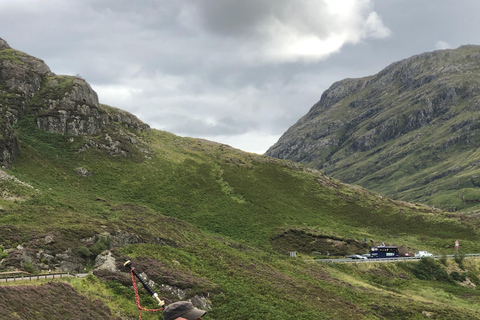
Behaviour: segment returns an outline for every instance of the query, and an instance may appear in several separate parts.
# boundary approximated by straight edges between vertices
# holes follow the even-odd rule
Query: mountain
[[[244,152],[216,142],[183,137],[151,128],[130,113],[100,103],[97,94],[83,78],[55,75],[43,61],[11,48],[0,38],[0,144],[2,168],[0,172],[0,272],[26,271],[35,274],[49,271],[90,272],[86,278],[64,278],[46,282],[0,282],[0,319],[135,319],[138,315],[131,278],[123,263],[129,260],[166,302],[190,299],[199,307],[209,310],[206,319],[401,319],[427,316],[441,318],[478,319],[480,263],[462,254],[480,252],[480,218],[387,198],[360,187],[348,185],[298,163]],[[442,264],[432,259],[419,262],[352,264],[331,264],[314,262],[312,258],[343,257],[347,254],[367,252],[371,244],[396,244],[402,254],[424,249],[439,255],[455,253],[454,240],[459,240],[461,251],[454,260],[444,257]],[[139,290],[142,307],[155,308],[155,303],[144,290]],[[159,315],[142,312],[142,319],[158,319]],[[296,258],[289,257],[292,250],[298,254]]]
[[[51,72],[48,66],[41,60],[12,49],[4,40],[0,38],[0,59],[1,63],[0,76],[0,112],[1,116],[0,127],[0,164],[6,168],[11,168],[17,156],[19,149],[17,136],[13,129],[14,125],[27,115],[33,115],[38,128],[46,131],[75,136],[95,135],[117,122],[129,129],[133,129],[141,131],[148,130],[149,126],[143,123],[131,114],[114,108],[101,108],[96,94],[85,80],[78,77],[58,76]],[[114,153],[129,153],[108,139],[107,144],[101,145]],[[95,141],[88,141],[84,147],[100,147]]]
[[[284,133],[277,143],[265,153],[269,156],[296,161],[321,171],[344,182],[358,185],[395,199],[418,202],[448,210],[478,210],[480,203],[480,168],[479,164],[480,122],[480,46],[468,45],[454,50],[442,50],[421,54],[392,64],[375,75],[357,79],[346,79],[335,83],[322,94],[320,101],[313,106],[310,111]]]

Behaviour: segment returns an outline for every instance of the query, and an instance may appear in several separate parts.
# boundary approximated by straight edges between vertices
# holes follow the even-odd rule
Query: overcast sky
[[[207,139],[227,144],[245,151],[263,154],[292,125],[309,110],[332,83],[341,79],[362,77],[374,74],[393,62],[428,51],[458,47],[465,44],[480,44],[480,1],[474,0],[209,0],[0,0],[0,36],[14,48],[44,60],[55,74],[79,75],[86,79],[98,94],[100,102],[131,112],[152,127],[179,135]]]

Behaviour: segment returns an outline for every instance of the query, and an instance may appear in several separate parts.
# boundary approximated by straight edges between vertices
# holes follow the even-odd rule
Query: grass
[[[12,49],[2,49],[4,50],[0,50],[0,60],[6,60],[11,62],[17,65],[24,66],[26,65],[25,58],[30,59],[36,59],[22,52]]]
[[[64,97],[66,93],[70,93],[74,87],[73,80],[76,78],[72,76],[63,76],[54,75],[45,77],[41,90],[30,101],[30,105],[36,107],[40,109],[40,115],[48,113],[47,109],[42,109],[43,106],[48,104],[47,100],[60,100]]]
[[[13,203],[0,218],[3,226],[22,227],[22,237],[12,237],[6,241],[10,248],[55,232],[61,233],[61,241],[28,247],[60,252],[80,245],[79,239],[86,239],[106,231],[112,234],[121,229],[141,235],[146,243],[127,246],[113,250],[119,263],[127,259],[134,261],[157,283],[174,285],[189,290],[190,294],[209,295],[214,309],[209,311],[210,317],[229,319],[235,309],[235,318],[276,319],[297,319],[400,318],[421,313],[421,301],[411,301],[406,292],[414,291],[422,299],[440,302],[429,310],[450,315],[457,312],[440,298],[446,289],[457,295],[460,318],[470,316],[474,310],[464,303],[463,294],[448,287],[431,286],[431,296],[415,287],[418,280],[401,268],[390,270],[378,265],[368,271],[356,270],[354,266],[328,266],[304,263],[276,253],[271,240],[278,234],[298,230],[288,244],[307,258],[311,253],[302,250],[317,236],[361,242],[366,235],[370,239],[438,252],[455,239],[460,239],[465,250],[478,250],[478,235],[474,230],[446,214],[423,207],[391,201],[360,188],[353,188],[289,163],[257,157],[227,148],[223,149],[191,139],[182,139],[163,132],[152,130],[141,137],[155,156],[149,159],[134,153],[132,158],[111,155],[102,150],[89,149],[79,153],[74,150],[84,143],[84,138],[64,136],[36,131],[27,116],[17,128],[21,138],[21,152],[12,172],[21,180],[33,185],[39,192],[25,201]],[[89,280],[74,280],[71,285],[83,295],[104,301],[113,314],[135,316],[132,292],[123,282],[90,276]],[[94,174],[80,177],[74,169],[78,167],[86,168]],[[11,192],[31,192],[30,188],[17,190],[11,185]],[[398,295],[400,300],[392,304],[391,295]],[[145,295],[142,300],[151,308],[151,302]],[[153,320],[157,316],[146,314],[141,316]],[[166,292],[162,292],[172,300],[179,299]],[[157,245],[155,238],[170,245]],[[408,273],[408,280],[398,275]],[[95,248],[82,245],[90,252]]]
[[[132,203],[149,208],[152,212],[183,219],[202,229],[260,246],[265,249],[269,247],[269,239],[279,233],[291,228],[326,230],[341,237],[361,240],[366,236],[380,242],[392,242],[413,246],[398,239],[414,238],[421,234],[423,238],[422,244],[434,252],[444,245],[442,240],[461,239],[469,249],[477,248],[478,235],[471,229],[441,213],[419,212],[417,207],[393,202],[359,188],[353,189],[333,180],[329,181],[331,188],[327,188],[318,182],[325,178],[321,175],[293,169],[276,163],[250,157],[232,149],[216,150],[204,154],[195,148],[212,148],[193,140],[180,138],[153,130],[142,135],[156,157],[149,159],[133,152],[130,158],[108,155],[105,151],[92,149],[79,153],[74,151],[85,142],[83,137],[70,137],[41,131],[33,127],[31,118],[27,117],[18,125],[22,148],[13,171],[22,180],[35,186],[41,192],[25,202],[16,206],[20,212],[31,206],[32,215],[19,215],[17,210],[0,218],[5,223],[16,221],[27,222],[33,214],[47,225],[53,223],[49,213],[59,209],[64,212],[58,224],[64,224],[72,218],[77,223],[88,219],[112,225],[126,218],[120,211],[112,212],[111,207],[124,203]],[[79,176],[74,169],[79,167],[87,168],[93,174],[87,177]],[[39,220],[31,221],[39,226]],[[184,146],[178,147],[180,141]]]
[[[422,318],[425,311],[439,318],[472,319],[476,317],[478,299],[475,287],[463,287],[455,281],[440,281],[436,278],[418,279],[413,263],[379,264],[325,264],[306,262],[317,252],[331,252],[339,256],[364,250],[371,244],[396,244],[405,251],[426,250],[435,253],[454,253],[454,241],[458,239],[464,252],[479,252],[478,217],[452,214],[421,205],[391,200],[357,186],[345,185],[301,164],[247,153],[216,143],[178,136],[158,130],[138,131],[119,122],[112,123],[97,135],[85,136],[62,135],[38,130],[35,116],[46,113],[43,102],[62,97],[73,89],[73,77],[52,76],[44,79],[41,90],[30,103],[26,114],[14,127],[20,147],[18,156],[9,173],[19,180],[0,180],[0,246],[8,250],[8,257],[0,265],[2,269],[27,268],[33,272],[60,265],[62,255],[69,253],[79,266],[93,268],[95,255],[109,249],[116,260],[117,271],[96,271],[85,279],[62,280],[69,284],[48,283],[17,288],[4,285],[2,295],[12,301],[13,308],[0,308],[6,318],[59,318],[47,310],[51,296],[62,296],[58,311],[66,319],[73,318],[71,305],[76,304],[84,311],[83,318],[133,318],[137,316],[133,293],[123,262],[132,260],[140,272],[145,273],[159,293],[172,301],[199,296],[213,307],[208,313],[210,319],[389,319]],[[452,278],[468,277],[473,283],[478,282],[478,265],[464,258],[461,268],[451,261],[446,265],[435,265],[435,270]],[[445,175],[434,182],[457,175],[456,171],[445,174],[437,166],[412,179],[389,167],[393,179],[384,185],[387,191],[395,180],[413,186],[433,175]],[[388,147],[406,153],[415,136],[410,136],[398,146],[391,144],[372,153],[378,161],[387,159]],[[457,177],[466,201],[474,201],[476,196],[466,176]],[[359,164],[336,159],[340,165],[363,171],[360,162],[367,154],[360,153]],[[141,289],[142,306],[155,308],[153,300]],[[398,159],[390,164],[411,173],[411,165]],[[35,302],[24,305],[16,296],[21,290]],[[120,110],[101,104],[100,109],[112,116]],[[446,194],[435,192],[433,196],[451,197],[449,188],[441,185]],[[183,291],[184,297],[165,289],[167,285]],[[288,251],[297,251],[300,258],[288,258]],[[156,319],[159,315],[144,313],[141,318]],[[389,96],[390,103],[399,102]]]

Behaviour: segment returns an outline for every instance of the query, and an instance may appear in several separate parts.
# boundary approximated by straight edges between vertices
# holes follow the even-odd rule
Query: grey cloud
[[[273,2],[266,0],[247,0],[243,1],[229,0],[222,1],[209,0],[195,1],[196,2],[200,20],[205,28],[212,33],[219,34],[225,36],[255,36],[258,32],[258,27],[268,16],[272,14],[272,7],[281,5],[284,2],[281,0]]]
[[[336,20],[324,10],[317,10],[315,16],[311,15],[307,12],[311,7],[304,5],[312,1],[307,1],[278,0],[274,1],[266,0],[226,0],[222,1],[212,0],[203,0],[201,1],[195,1],[203,24],[210,32],[226,36],[251,37],[262,37],[261,30],[268,21],[275,20],[296,25],[294,26],[304,32],[310,32],[314,31],[318,36],[325,36],[335,30]],[[316,1],[315,7],[320,8],[325,7],[325,0]]]

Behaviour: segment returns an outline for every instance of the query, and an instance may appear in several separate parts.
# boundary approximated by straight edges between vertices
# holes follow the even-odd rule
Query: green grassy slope
[[[81,153],[74,152],[84,138],[63,136],[37,130],[28,117],[18,125],[22,146],[19,158],[13,169],[17,177],[41,190],[29,200],[16,206],[17,210],[33,205],[28,214],[13,213],[2,216],[4,224],[10,221],[38,227],[55,225],[63,226],[71,219],[74,224],[88,219],[93,225],[124,223],[124,216],[111,215],[111,206],[130,203],[144,206],[158,214],[180,218],[200,228],[267,249],[272,236],[290,229],[304,229],[326,235],[362,240],[366,237],[381,242],[394,242],[414,248],[421,246],[434,251],[449,245],[453,239],[461,239],[469,249],[476,250],[479,235],[472,229],[441,212],[420,206],[392,201],[359,188],[346,186],[317,172],[306,170],[296,164],[245,153],[228,147],[176,136],[155,130],[144,133],[142,139],[151,149],[152,156],[146,158],[132,146],[132,157],[109,156],[104,150],[89,149]],[[82,167],[93,173],[85,177],[77,174],[76,169]],[[51,214],[60,210],[65,215]]]
[[[131,156],[113,155],[101,148],[82,148],[89,139],[101,144],[107,132],[113,139],[121,139],[120,126],[116,124],[96,137],[67,136],[41,131],[35,127],[33,116],[28,114],[15,127],[20,143],[20,153],[10,173],[26,184],[0,179],[2,190],[0,220],[1,242],[13,255],[18,244],[34,252],[63,252],[69,250],[84,259],[89,269],[93,266],[93,255],[109,247],[99,241],[91,246],[80,241],[100,234],[112,234],[121,229],[140,236],[140,243],[110,248],[121,271],[123,261],[130,259],[157,284],[167,284],[188,290],[187,299],[197,294],[208,296],[212,304],[208,319],[391,319],[420,318],[426,311],[439,319],[455,316],[459,319],[476,318],[478,294],[474,286],[462,287],[458,281],[416,278],[414,263],[384,266],[326,265],[302,261],[312,256],[312,251],[335,250],[338,243],[346,244],[337,254],[353,253],[366,248],[363,239],[399,245],[406,250],[425,249],[438,254],[454,252],[453,241],[458,238],[465,252],[480,252],[475,218],[465,219],[423,206],[392,201],[360,188],[347,186],[296,163],[250,154],[220,144],[176,136],[156,129],[136,134],[137,144],[123,142]],[[100,299],[113,316],[135,317],[137,313],[129,278],[123,274],[97,271],[85,280],[68,280],[82,298]],[[478,265],[472,260],[461,269],[452,261],[449,266],[478,285]],[[153,301],[142,292],[143,306],[154,308]],[[158,287],[160,294],[172,300],[179,299]],[[285,253],[292,250],[299,252],[299,258],[291,259]],[[141,319],[155,319],[159,316],[144,313]],[[6,265],[17,266],[18,260],[9,258]],[[7,312],[23,316],[20,307]],[[45,243],[46,235],[53,235],[56,241]],[[330,247],[320,240],[330,238]],[[79,175],[79,167],[90,174]]]

